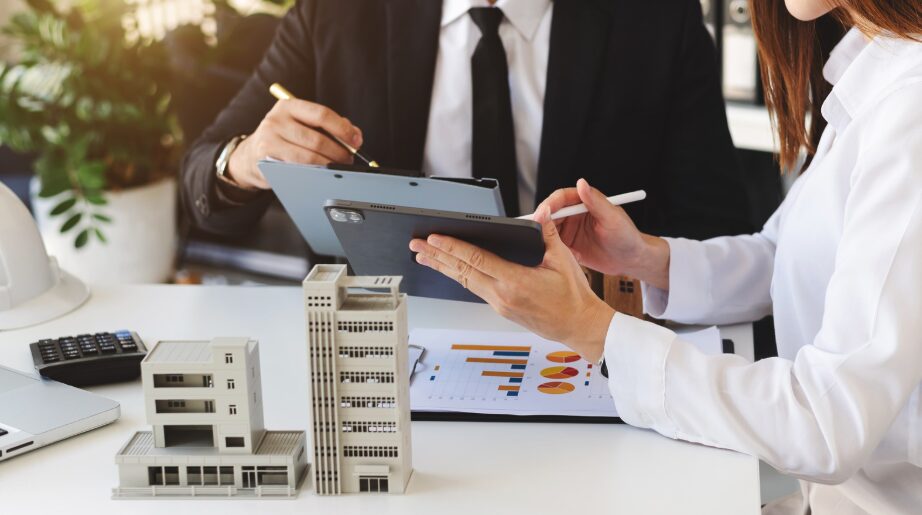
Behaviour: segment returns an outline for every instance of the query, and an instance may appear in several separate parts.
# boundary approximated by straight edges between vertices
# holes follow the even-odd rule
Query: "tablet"
[[[316,254],[340,257],[345,255],[339,241],[325,218],[323,207],[327,199],[339,199],[435,209],[442,209],[488,215],[502,215],[504,211],[498,184],[494,179],[475,179],[432,177],[421,177],[419,172],[357,166],[331,165],[327,167],[286,163],[268,160],[259,162],[259,168],[307,243]]]
[[[452,236],[483,248],[507,260],[526,266],[537,266],[543,261],[545,249],[541,225],[532,221],[494,216],[351,201],[329,200],[324,209],[330,226],[336,235],[354,272],[359,275],[402,275],[401,290],[410,295],[473,302],[483,302],[480,298],[463,288],[455,281],[427,267],[418,264],[409,248],[411,238],[424,238],[434,233]]]

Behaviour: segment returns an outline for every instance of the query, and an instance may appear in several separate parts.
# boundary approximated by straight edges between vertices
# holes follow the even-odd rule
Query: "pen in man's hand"
[[[350,152],[354,156],[363,161],[371,168],[378,168],[379,166],[377,162],[369,159],[362,154],[355,148],[336,136],[322,129],[321,130],[327,135],[331,137]],[[295,98],[288,90],[278,83],[273,83],[270,87],[270,93],[279,100],[287,100]]]

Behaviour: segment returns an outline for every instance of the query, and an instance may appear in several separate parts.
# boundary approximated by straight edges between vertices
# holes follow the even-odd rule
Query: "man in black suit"
[[[348,152],[318,129],[352,143],[384,166],[441,174],[498,177],[508,213],[526,212],[557,188],[571,186],[582,176],[608,195],[645,188],[649,199],[626,208],[642,231],[699,239],[751,231],[749,207],[727,125],[714,46],[702,22],[699,0],[498,0],[302,0],[285,16],[273,43],[250,80],[189,151],[183,165],[183,201],[199,228],[224,235],[250,230],[273,198],[255,163],[264,156],[304,163],[353,162]],[[267,90],[276,81],[304,100],[274,101]]]

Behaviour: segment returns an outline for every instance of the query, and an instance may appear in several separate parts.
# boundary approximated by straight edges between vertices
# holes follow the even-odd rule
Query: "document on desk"
[[[410,336],[410,343],[424,347],[426,351],[417,368],[410,387],[411,407],[413,411],[469,413],[504,415],[535,415],[601,417],[618,417],[616,407],[608,389],[608,382],[597,366],[584,360],[565,346],[525,332],[494,332],[429,329],[415,329]],[[682,338],[710,355],[722,353],[722,342],[718,328],[712,327],[699,331],[683,333]]]

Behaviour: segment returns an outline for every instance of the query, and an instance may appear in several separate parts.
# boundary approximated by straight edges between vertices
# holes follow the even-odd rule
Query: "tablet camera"
[[[362,223],[364,219],[363,215],[359,212],[354,210],[336,209],[330,209],[330,216],[334,221],[342,223]]]

